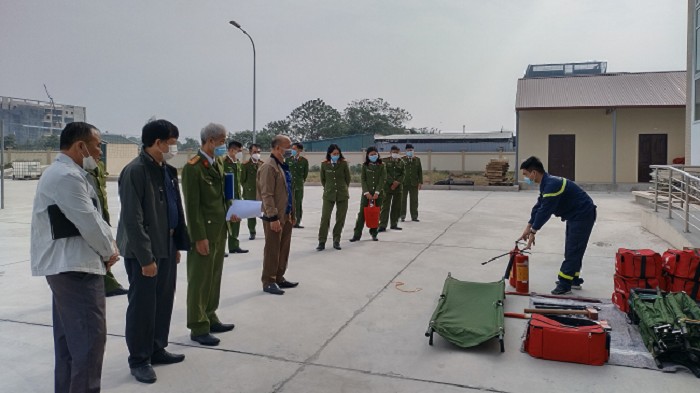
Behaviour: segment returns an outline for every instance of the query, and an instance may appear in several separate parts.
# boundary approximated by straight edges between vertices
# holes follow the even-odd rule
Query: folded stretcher
[[[441,336],[454,344],[464,348],[472,347],[496,337],[500,340],[501,353],[504,351],[504,314],[503,305],[505,294],[505,285],[504,280],[488,283],[482,283],[461,281],[454,278],[448,273],[436,308],[430,320],[426,335],[429,339],[429,344],[433,346],[433,333],[437,332]]]

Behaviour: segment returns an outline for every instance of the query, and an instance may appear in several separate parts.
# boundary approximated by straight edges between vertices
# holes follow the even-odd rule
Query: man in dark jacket
[[[183,361],[185,356],[166,351],[175,293],[177,266],[180,260],[180,250],[188,250],[190,245],[180,194],[176,169],[165,162],[177,153],[178,128],[166,120],[155,120],[146,124],[142,130],[143,151],[121,171],[119,182],[119,194],[121,202],[121,212],[117,235],[117,243],[123,255],[130,285],[128,296],[129,303],[126,314],[126,340],[130,355],[128,359],[131,372],[139,382],[152,383],[157,380],[152,365],[177,363]]]
[[[556,288],[550,292],[556,295],[571,293],[571,288],[580,289],[583,281],[580,277],[583,257],[596,219],[596,206],[588,194],[572,181],[561,177],[552,176],[545,172],[542,162],[536,157],[530,157],[522,163],[520,168],[527,184],[540,183],[540,196],[532,210],[529,222],[519,240],[523,240],[528,242],[525,250],[531,248],[535,243],[535,235],[553,214],[566,223],[565,258],[561,265]]]

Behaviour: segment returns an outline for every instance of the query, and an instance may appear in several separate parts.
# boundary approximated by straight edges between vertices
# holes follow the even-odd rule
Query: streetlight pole
[[[256,141],[256,81],[256,53],[255,46],[254,42],[252,38],[237,22],[232,20],[229,23],[243,32],[250,40],[252,45],[253,51],[253,143],[257,142]]]

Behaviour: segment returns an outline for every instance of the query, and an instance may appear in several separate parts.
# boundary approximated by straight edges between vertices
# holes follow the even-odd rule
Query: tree
[[[413,127],[407,130],[408,135],[409,134],[435,134],[439,133],[440,130],[436,128],[432,127],[427,127],[413,128]]]
[[[293,110],[287,118],[289,125],[289,132],[288,136],[294,140],[315,140],[340,136],[345,135],[347,128],[339,111],[324,102],[321,98],[308,101]]]
[[[198,140],[194,138],[185,138],[185,143],[182,143],[178,141],[178,150],[195,150],[199,149],[200,145],[200,144]]]
[[[6,150],[11,149],[15,149],[16,147],[16,138],[14,134],[10,134],[5,136],[4,137],[4,146]]]
[[[365,99],[352,101],[346,108],[344,112],[344,119],[348,127],[349,133],[354,134],[378,134],[382,135],[399,134],[409,132],[404,124],[412,119],[412,115],[407,111],[398,107],[391,107],[389,103],[381,98],[371,100]]]
[[[243,130],[245,131],[240,131],[229,133],[227,137],[228,141],[235,140],[243,144],[244,148],[248,148],[253,140],[253,135],[252,131],[248,130]],[[263,131],[256,131],[256,144],[260,145],[262,150],[266,150],[270,149],[272,139],[276,134],[271,132],[266,129],[261,130]]]
[[[54,134],[55,135],[50,135],[42,137],[42,146],[44,149],[51,150],[57,150],[59,149],[60,141],[59,136]]]

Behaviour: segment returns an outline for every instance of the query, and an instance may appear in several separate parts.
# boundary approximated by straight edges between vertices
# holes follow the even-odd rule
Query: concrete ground
[[[437,335],[432,348],[423,336],[448,272],[460,280],[495,281],[503,274],[506,258],[483,266],[479,263],[508,250],[523,229],[537,195],[533,192],[507,193],[424,190],[420,195],[420,223],[403,222],[403,230],[380,234],[380,242],[372,242],[366,232],[361,242],[348,243],[358,208],[359,188],[351,188],[351,202],[340,250],[315,251],[320,214],[320,187],[306,188],[304,228],[294,232],[287,278],[302,283],[281,297],[262,293],[260,283],[263,238],[247,241],[247,229],[242,229],[241,246],[251,252],[226,258],[219,315],[224,322],[236,322],[235,331],[219,335],[222,345],[210,349],[191,342],[185,324],[186,263],[180,265],[169,350],[188,356],[182,364],[156,367],[158,382],[145,387],[130,377],[124,335],[126,296],[107,299],[108,333],[102,383],[104,392],[283,392],[287,393],[340,392],[526,392],[689,391],[697,387],[697,379],[689,373],[668,374],[658,371],[608,365],[599,367],[539,360],[519,351],[525,320],[506,319],[506,352],[501,354],[495,340],[473,349],[459,349]],[[0,382],[2,392],[43,392],[52,391],[53,359],[50,295],[45,279],[31,276],[29,265],[29,233],[35,181],[6,181],[6,208],[0,212]],[[584,263],[585,286],[580,295],[609,299],[613,286],[614,254],[617,247],[666,249],[669,244],[640,228],[641,209],[628,194],[592,193],[600,214]],[[530,261],[530,289],[539,292],[551,291],[563,253],[564,225],[554,218],[542,229]],[[507,297],[506,311],[522,312],[529,299],[522,297]],[[115,183],[109,183],[109,205],[114,218],[119,210]],[[127,284],[123,264],[113,269],[120,282]],[[404,282],[403,289],[421,291],[405,292],[396,289],[396,282]]]

